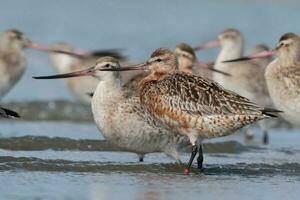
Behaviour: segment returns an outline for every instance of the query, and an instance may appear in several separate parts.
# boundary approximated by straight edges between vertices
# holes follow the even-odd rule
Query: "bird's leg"
[[[192,146],[192,150],[190,158],[188,165],[188,167],[184,170],[184,174],[187,175],[189,174],[191,170],[191,166],[196,155],[198,150],[197,144],[195,144]]]
[[[270,127],[269,121],[260,121],[259,124],[261,130],[263,135],[262,142],[265,146],[266,145],[269,143],[268,130],[270,128],[269,125]]]
[[[144,155],[142,154],[138,154],[139,160],[139,162],[143,162],[144,160]]]
[[[265,129],[265,131],[263,131],[263,144],[266,145],[270,142],[269,141],[268,133]]]
[[[202,144],[200,143],[198,151],[199,155],[198,153],[197,164],[198,169],[202,169],[203,167],[203,162],[204,158],[203,155]]]

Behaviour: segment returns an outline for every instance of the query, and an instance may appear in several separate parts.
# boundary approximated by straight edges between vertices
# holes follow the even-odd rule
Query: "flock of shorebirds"
[[[162,152],[181,163],[178,151],[179,146],[186,145],[192,146],[190,159],[184,173],[189,175],[194,158],[198,152],[197,165],[201,170],[203,161],[203,154],[201,142],[205,139],[219,137],[231,134],[245,126],[259,121],[265,144],[268,140],[267,132],[268,126],[263,119],[275,117],[279,115],[296,126],[300,126],[300,37],[292,33],[287,33],[282,36],[274,50],[270,50],[264,45],[256,45],[248,56],[243,56],[244,40],[242,35],[237,29],[227,29],[219,34],[217,39],[196,47],[192,47],[184,43],[178,44],[174,51],[163,48],[157,48],[146,62],[134,65],[118,52],[114,50],[91,51],[76,49],[65,43],[57,43],[49,47],[34,43],[26,38],[24,34],[17,30],[8,30],[2,33],[0,40],[0,96],[4,96],[18,81],[24,73],[26,61],[23,51],[27,47],[49,52],[51,60],[60,75],[33,77],[37,79],[53,79],[64,78],[69,89],[80,101],[91,105],[95,123],[107,141],[130,152],[137,153],[141,162],[147,153]],[[213,47],[222,47],[215,62],[211,64],[206,64],[197,59],[195,52]],[[15,112],[2,108],[0,114],[4,117],[19,117]]]

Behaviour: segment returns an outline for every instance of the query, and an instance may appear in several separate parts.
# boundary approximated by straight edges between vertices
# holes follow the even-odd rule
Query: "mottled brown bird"
[[[220,46],[221,50],[218,56],[214,67],[219,70],[225,71],[231,74],[233,76],[223,76],[214,72],[213,76],[213,80],[214,80],[227,89],[231,90],[241,95],[262,106],[267,107],[272,107],[273,105],[269,94],[264,76],[265,69],[268,63],[260,61],[254,60],[249,61],[240,63],[225,63],[222,61],[241,57],[243,55],[244,47],[244,40],[243,36],[240,31],[232,28],[225,30],[218,35],[218,39],[211,41],[201,46],[208,47],[213,47]],[[268,125],[264,122],[259,123],[261,130],[263,134],[263,143],[268,143]],[[256,47],[253,51],[258,51],[263,47]],[[247,132],[249,133],[249,129]]]
[[[162,152],[169,156],[178,162],[180,162],[180,158],[178,152],[178,148],[182,145],[189,146],[189,141],[187,137],[175,133],[156,123],[149,114],[142,108],[137,91],[133,91],[129,88],[122,86],[121,72],[105,72],[105,70],[119,70],[123,69],[115,58],[109,57],[101,57],[94,66],[80,71],[48,77],[36,77],[40,79],[81,77],[84,76],[95,76],[99,81],[98,85],[92,98],[92,110],[95,122],[97,126],[107,141],[126,151],[133,152],[139,155],[140,161],[142,161],[145,154],[156,152]]]
[[[285,33],[280,39],[275,50],[262,52],[258,54],[231,60],[225,62],[242,61],[256,59],[261,59],[266,57],[277,56],[277,58],[268,65],[265,73],[265,77],[270,95],[274,103],[277,108],[283,111],[283,113],[281,113],[282,117],[296,126],[300,126],[300,61],[300,40],[299,36],[293,33]]]
[[[138,67],[142,69],[150,69],[150,74],[140,82],[140,101],[145,110],[159,123],[171,130],[182,134],[188,137],[192,146],[192,153],[185,174],[189,174],[192,163],[197,153],[199,143],[204,139],[224,136],[231,134],[238,129],[244,126],[266,118],[275,117],[274,113],[278,110],[262,108],[249,100],[231,91],[225,89],[215,82],[202,77],[178,71],[178,63],[175,54],[166,49],[160,48],[155,51],[147,62]],[[199,157],[198,162],[198,166],[202,166],[203,157]],[[137,69],[137,67],[131,67],[121,69],[126,70]],[[108,71],[115,71],[113,70],[109,69]]]
[[[226,76],[230,76],[230,74],[222,71],[214,69],[213,67],[199,61],[196,56],[192,47],[189,45],[185,43],[181,43],[176,46],[176,47],[174,52],[177,57],[178,63],[178,70],[186,73],[195,74],[209,78],[211,78],[212,72],[219,73]],[[144,78],[150,73],[146,72],[143,72],[137,74],[130,79],[130,80],[125,83],[125,87],[130,88],[131,88],[131,91],[135,91],[140,81]]]

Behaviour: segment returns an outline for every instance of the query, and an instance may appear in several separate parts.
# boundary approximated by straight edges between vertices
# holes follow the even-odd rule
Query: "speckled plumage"
[[[277,46],[278,56],[275,60],[268,65],[265,74],[266,79],[269,92],[274,103],[277,108],[283,111],[282,116],[287,120],[297,126],[300,126],[300,61],[300,38],[296,35],[292,33],[287,33],[281,37]]]
[[[141,93],[141,102],[147,109],[151,113],[161,122],[173,130],[177,130],[186,134],[189,132],[194,130],[198,132],[201,139],[216,137],[227,135],[232,133],[243,126],[267,117],[268,115],[264,114],[265,110],[247,99],[225,89],[216,83],[207,79],[205,79],[199,76],[177,72],[167,75],[159,80],[145,82]]]
[[[166,49],[159,49],[153,53],[151,57],[147,62],[148,67],[152,73],[141,81],[139,91],[141,105],[157,122],[170,130],[178,132],[188,137],[192,146],[191,156],[188,164],[188,168],[183,172],[189,175],[192,163],[199,149],[199,156],[197,160],[198,168],[202,168],[203,157],[202,155],[201,140],[208,138],[221,137],[232,133],[236,130],[244,126],[269,117],[276,117],[271,113],[279,111],[270,109],[266,109],[259,106],[247,99],[235,93],[225,89],[215,82],[211,80],[199,76],[177,71],[176,55]]]
[[[187,138],[169,131],[156,123],[146,111],[142,108],[137,94],[131,91],[131,95],[128,95],[128,88],[122,86],[119,72],[99,72],[100,81],[92,99],[92,109],[95,121],[99,129],[103,134],[105,138],[113,144],[126,150],[141,155],[148,153],[159,152],[163,152],[179,162],[180,161],[177,149],[180,145],[189,143]],[[103,58],[98,63],[104,63],[108,61],[112,63],[117,63],[117,60],[104,60],[109,58]],[[114,66],[118,68],[119,64]]]
[[[231,90],[247,98],[261,106],[266,107],[272,107],[273,105],[269,94],[264,76],[265,71],[267,64],[271,61],[268,59],[263,59],[232,63],[223,63],[223,61],[238,58],[243,55],[244,45],[244,40],[242,35],[239,31],[234,29],[230,29],[229,31],[225,31],[218,35],[219,40],[222,48],[218,56],[215,64],[215,68],[222,71],[228,72],[232,76],[225,76],[215,73],[214,72],[212,78],[217,82],[227,89]],[[268,137],[267,133],[269,125],[268,121],[264,121],[259,123],[261,130],[263,134],[263,142],[267,143]],[[256,52],[261,50],[264,48],[261,46],[257,46],[252,49]],[[249,129],[245,133],[252,135]]]
[[[222,47],[222,49],[219,55],[215,64],[215,68],[219,70],[225,71],[231,74],[233,76],[225,76],[215,73],[213,75],[213,79],[227,89],[231,90],[243,96],[248,98],[252,101],[262,106],[268,107],[272,106],[271,100],[269,95],[264,77],[264,74],[266,66],[264,66],[260,63],[255,61],[250,61],[234,63],[223,63],[223,61],[238,58],[242,56],[243,52],[244,44],[242,35],[238,30],[230,29],[225,31],[219,35],[219,39]]]
[[[175,129],[186,134],[191,131],[195,130],[199,133],[200,137],[207,138],[225,135],[231,133],[235,130],[243,126],[254,122],[264,118],[268,117],[267,111],[257,105],[249,100],[235,93],[225,89],[215,82],[202,77],[176,71],[176,66],[170,66],[166,67],[165,71],[162,69],[165,64],[155,63],[156,56],[152,56],[149,62],[156,66],[152,68],[152,73],[147,77],[143,81],[140,88],[140,96],[142,105],[160,122],[166,125],[170,128]],[[171,57],[176,56],[170,51],[166,53]],[[176,65],[176,61],[172,64]],[[155,70],[162,70],[158,72]],[[160,55],[156,53],[155,55]]]

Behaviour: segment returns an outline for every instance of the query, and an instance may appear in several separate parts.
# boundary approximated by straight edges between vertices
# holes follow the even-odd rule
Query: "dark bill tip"
[[[238,62],[251,60],[254,58],[248,57],[243,57],[235,59],[234,59],[222,61],[222,63],[223,63]]]
[[[214,72],[216,72],[222,74],[226,76],[233,76],[231,74],[220,70],[216,69],[213,67],[209,67],[207,68]]]
[[[47,76],[41,76],[31,77],[34,79],[54,79],[69,78],[83,76],[93,76],[95,72],[94,72],[93,68],[90,68],[80,71],[68,73],[55,75]]]

